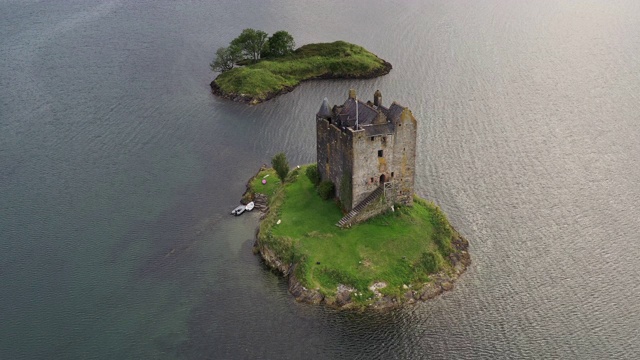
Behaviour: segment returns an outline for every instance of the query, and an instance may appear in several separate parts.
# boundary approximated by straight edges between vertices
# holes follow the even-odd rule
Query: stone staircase
[[[336,225],[341,228],[347,224],[361,211],[365,208],[368,204],[377,199],[383,194],[384,190],[382,186],[381,186],[369,194],[366,198],[355,207],[339,221]]]

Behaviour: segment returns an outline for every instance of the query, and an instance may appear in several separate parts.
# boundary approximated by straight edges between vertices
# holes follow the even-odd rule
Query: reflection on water
[[[634,1],[410,2],[396,5],[387,2],[290,4],[283,0],[267,3],[68,1],[52,3],[6,2],[0,5],[0,169],[0,358],[58,358],[424,358],[529,357],[630,358],[640,352],[638,295],[639,215],[640,142],[638,57],[640,5]],[[325,96],[332,104],[342,101],[351,86],[365,99],[380,88],[385,104],[395,100],[411,108],[419,122],[417,193],[440,204],[458,230],[470,240],[473,264],[452,291],[430,302],[387,313],[350,313],[296,303],[287,293],[285,281],[266,269],[250,251],[258,218],[255,213],[237,218],[227,215],[242,194],[246,180],[275,153],[285,150],[292,165],[315,160],[314,114]],[[251,107],[214,98],[207,87],[212,77],[207,65],[217,47],[224,46],[245,27],[292,32],[298,44],[342,39],[363,45],[395,65],[390,75],[373,80],[309,82],[271,102]]]

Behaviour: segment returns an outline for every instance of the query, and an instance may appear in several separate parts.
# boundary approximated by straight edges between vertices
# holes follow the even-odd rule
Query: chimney
[[[356,97],[356,90],[354,89],[350,89],[348,95],[349,99],[354,99],[355,101]]]
[[[377,91],[374,94],[374,104],[377,108],[378,107],[382,105],[382,96],[380,91],[379,90],[375,90]]]

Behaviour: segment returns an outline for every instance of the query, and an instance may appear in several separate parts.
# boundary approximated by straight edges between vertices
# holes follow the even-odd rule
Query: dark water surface
[[[409,358],[638,358],[640,349],[640,2],[634,0],[514,1],[301,2],[289,1],[36,1],[0,0],[0,359],[4,359]],[[257,214],[233,218],[227,214],[237,203],[247,179],[276,152],[285,151],[293,165],[315,160],[313,116],[325,95],[333,104],[344,100],[348,87],[355,87],[364,99],[380,88],[385,105],[396,99],[411,108],[420,122],[416,192],[442,206],[457,229],[470,240],[473,264],[452,292],[428,303],[385,314],[341,313],[293,302],[282,279],[264,269],[251,250]],[[217,47],[224,46],[245,27],[292,32],[298,44],[342,39],[363,45],[395,65],[391,74],[375,80],[312,82],[268,103],[253,107],[226,102],[210,95],[208,65]]]

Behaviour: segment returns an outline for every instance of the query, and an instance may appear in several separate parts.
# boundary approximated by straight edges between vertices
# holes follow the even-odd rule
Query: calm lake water
[[[82,0],[36,1],[0,0],[0,359],[135,359],[460,358],[637,358],[640,353],[640,1],[635,0],[423,1],[386,2],[380,1],[136,1]],[[227,214],[239,201],[246,180],[275,153],[285,151],[292,165],[315,161],[314,115],[324,97],[341,104],[351,86],[365,99],[380,88],[385,105],[395,100],[411,108],[419,122],[416,192],[442,206],[456,228],[470,240],[473,264],[454,290],[430,302],[387,313],[342,313],[293,301],[283,280],[265,269],[251,250],[258,214],[233,218]],[[213,97],[207,84],[216,76],[207,69],[215,51],[248,26],[272,33],[283,28],[293,34],[298,44],[344,39],[364,46],[395,65],[391,74],[374,80],[309,82],[284,96],[252,108]]]

